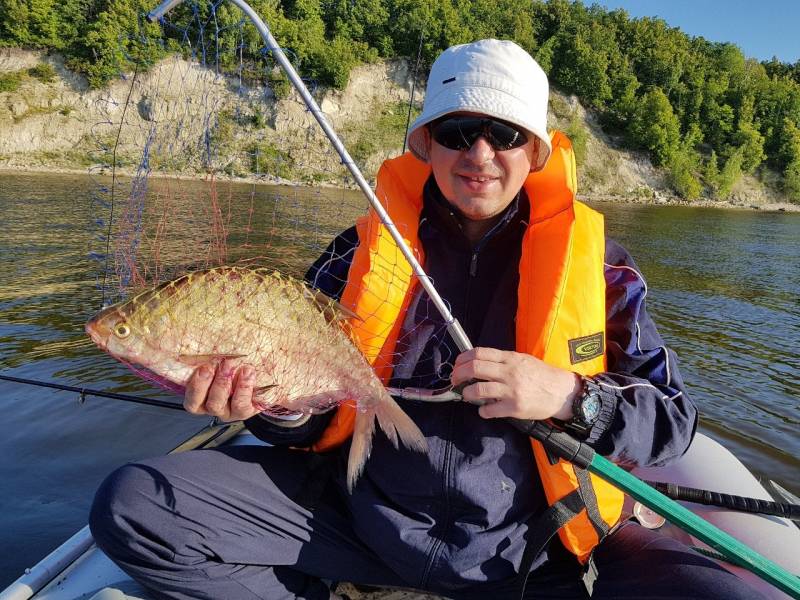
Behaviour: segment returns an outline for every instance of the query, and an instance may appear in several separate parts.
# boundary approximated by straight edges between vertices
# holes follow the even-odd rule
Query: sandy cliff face
[[[89,90],[84,79],[65,68],[60,58],[30,51],[3,48],[0,52],[0,73],[23,72],[41,62],[52,64],[58,76],[48,84],[24,75],[17,90],[0,93],[0,168],[66,170],[104,169],[115,159],[119,168],[132,173],[142,165],[143,149],[147,149],[145,167],[188,175],[213,170],[237,177],[341,183],[344,173],[340,160],[296,92],[278,100],[269,88],[247,86],[177,57],[165,59],[147,73],[130,74],[101,90]],[[353,71],[345,90],[312,90],[319,105],[368,179],[373,177],[383,159],[401,153],[406,109],[411,94],[411,74],[405,60],[362,65]],[[551,128],[579,128],[586,142],[579,170],[580,196],[601,199],[660,202],[675,200],[663,173],[654,168],[645,154],[620,149],[620,141],[605,134],[593,114],[586,112],[576,98],[553,93],[549,118]],[[747,177],[738,185],[729,204],[766,206],[773,198],[757,180]],[[420,105],[425,91],[422,84],[416,87],[415,104]]]
[[[44,166],[83,168],[104,162],[110,149],[115,146],[119,155],[134,161],[147,143],[166,150],[168,137],[173,149],[198,146],[206,127],[208,115],[213,111],[228,110],[237,103],[247,103],[249,98],[230,93],[228,81],[217,77],[209,70],[196,68],[184,61],[174,58],[163,61],[147,74],[131,74],[101,90],[90,90],[83,79],[64,68],[61,60],[29,52],[0,50],[0,69],[9,72],[28,68],[40,62],[47,62],[54,66],[59,75],[53,83],[46,83],[25,76],[18,90],[0,94],[0,165],[32,168]],[[157,134],[156,140],[148,140],[154,129]]]
[[[83,79],[64,68],[62,60],[35,52],[0,49],[0,73],[20,72],[43,62],[53,65],[59,77],[49,84],[25,75],[17,91],[0,93],[0,167],[24,169],[53,168],[80,170],[110,162],[112,152],[126,169],[135,169],[147,147],[151,167],[184,173],[204,172],[211,168],[242,176],[253,175],[251,150],[257,146],[273,151],[292,164],[298,175],[310,175],[315,170],[324,174],[317,178],[333,180],[341,177],[341,162],[296,92],[278,101],[269,88],[247,86],[176,57],[168,58],[146,73],[131,74],[101,90],[90,90]],[[316,91],[315,98],[336,130],[351,130],[387,106],[409,102],[408,71],[404,61],[365,65],[354,71],[345,90]],[[374,171],[390,150],[380,148],[375,159],[367,161]]]

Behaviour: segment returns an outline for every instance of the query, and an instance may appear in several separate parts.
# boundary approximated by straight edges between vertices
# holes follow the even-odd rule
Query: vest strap
[[[588,559],[582,579],[588,594],[591,597],[593,593],[594,585],[598,576],[598,571],[594,559],[594,553],[592,553]]]
[[[520,565],[520,599],[524,598],[524,592],[533,562],[559,530],[572,520],[585,508],[589,519],[600,541],[609,533],[609,527],[601,515],[588,470],[583,468],[573,467],[578,481],[578,487],[555,503],[548,507],[543,514],[529,521],[529,535]],[[590,593],[596,576],[596,569],[590,559],[584,578],[584,583]]]
[[[609,527],[601,515],[595,492],[593,488],[588,470],[583,468],[575,467],[574,468],[579,487],[578,488],[585,504],[589,520],[594,528],[598,537],[598,541],[601,541],[609,531]]]
[[[579,488],[574,490],[550,506],[541,514],[528,521],[529,532],[520,566],[518,577],[520,582],[520,600],[522,600],[532,564],[535,560],[561,528],[578,515],[585,507]]]

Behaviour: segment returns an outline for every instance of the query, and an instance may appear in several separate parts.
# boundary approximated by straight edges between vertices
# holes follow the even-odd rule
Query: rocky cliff
[[[270,89],[248,85],[172,56],[145,73],[132,73],[101,90],[90,90],[83,78],[66,69],[59,57],[25,50],[1,49],[0,54],[0,77],[17,74],[17,84],[0,88],[0,168],[26,170],[107,170],[111,164],[130,173],[141,167],[188,176],[213,170],[234,177],[276,181],[347,184],[340,159],[295,93],[278,98]],[[315,98],[368,179],[373,177],[382,159],[401,153],[412,80],[405,60],[364,65],[353,70],[346,90],[314,90]],[[664,173],[654,168],[645,154],[623,150],[619,140],[602,132],[596,117],[582,107],[576,98],[552,92],[549,126],[567,130],[579,147],[579,184],[581,196],[597,200],[652,202],[679,202],[670,190]],[[726,205],[759,208],[793,208],[760,182],[750,177],[740,182]],[[52,66],[56,76],[49,82],[26,73],[41,62]],[[420,106],[425,85],[416,86],[415,104]]]

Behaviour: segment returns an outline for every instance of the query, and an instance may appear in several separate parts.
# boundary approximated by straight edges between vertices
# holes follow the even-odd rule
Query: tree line
[[[343,88],[354,65],[381,57],[416,57],[421,38],[422,59],[428,66],[441,50],[454,44],[490,37],[515,40],[538,60],[555,86],[578,97],[599,114],[605,130],[620,134],[630,146],[647,151],[656,165],[666,168],[675,191],[689,199],[705,194],[724,199],[745,172],[768,180],[770,171],[780,173],[779,184],[792,199],[800,201],[800,60],[793,65],[774,60],[760,62],[745,57],[737,46],[689,36],[658,18],[633,19],[625,12],[567,0],[254,0],[251,5],[266,21],[303,75],[324,84]],[[143,16],[156,5],[151,0],[0,0],[0,46],[18,46],[58,51],[66,57],[68,67],[84,74],[95,88],[124,72],[145,67],[169,52],[180,50],[180,41],[187,31],[148,23]],[[243,18],[237,7],[223,1],[199,6],[186,1],[170,19],[180,22],[181,10],[189,27],[213,16],[217,46],[237,51],[218,56],[259,57],[263,44],[254,29],[234,26]],[[285,84],[277,75],[273,86]]]

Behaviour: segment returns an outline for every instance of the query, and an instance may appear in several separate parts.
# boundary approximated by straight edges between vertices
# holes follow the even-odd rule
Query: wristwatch
[[[586,437],[599,417],[602,404],[600,387],[593,379],[586,377],[581,377],[583,388],[581,394],[576,397],[573,402],[573,417],[569,420],[560,422],[565,429]]]

